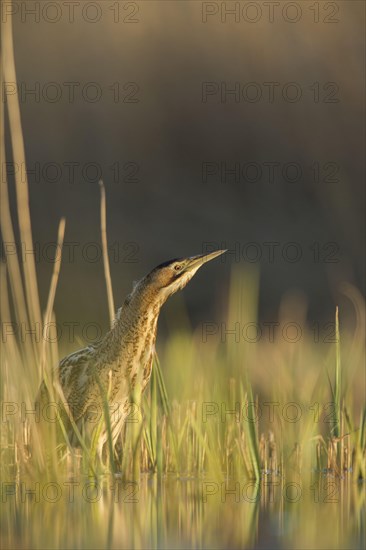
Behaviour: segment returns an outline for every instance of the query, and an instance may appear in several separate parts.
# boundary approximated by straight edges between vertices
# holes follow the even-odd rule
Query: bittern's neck
[[[155,331],[160,310],[167,297],[162,294],[155,291],[150,287],[141,281],[135,287],[131,293],[126,299],[122,307],[118,310],[115,322],[114,329],[121,337],[128,332],[138,334],[142,337],[146,331]]]
[[[126,299],[123,305],[117,312],[113,326],[103,339],[98,350],[104,355],[104,360],[108,365],[115,364],[117,369],[124,368],[126,373],[133,375],[136,371],[136,368],[142,368],[142,372],[150,373],[150,371],[157,331],[157,323],[162,303],[157,296],[150,292],[136,286],[133,291]]]
[[[137,310],[143,312],[150,310],[156,310],[156,308],[160,309],[168,297],[164,292],[156,290],[156,289],[148,284],[145,284],[144,280],[137,283],[132,292],[127,298],[125,302],[130,306],[132,310]]]

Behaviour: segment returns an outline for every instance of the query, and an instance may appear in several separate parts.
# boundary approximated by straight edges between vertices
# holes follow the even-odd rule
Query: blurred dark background
[[[57,320],[96,321],[107,327],[108,317],[102,260],[100,255],[99,176],[106,185],[108,236],[111,252],[111,272],[117,306],[130,290],[133,281],[164,260],[224,247],[230,251],[226,258],[204,268],[172,307],[184,299],[193,323],[220,317],[230,283],[231,268],[257,266],[260,274],[260,316],[275,318],[283,294],[295,288],[306,295],[311,320],[333,317],[335,304],[340,301],[339,286],[344,280],[362,289],[364,277],[364,4],[360,2],[280,2],[271,8],[264,2],[219,2],[180,1],[104,2],[17,2],[14,17],[14,43],[28,171],[34,242],[39,243],[38,272],[42,302],[45,306],[53,264],[50,243],[55,241],[60,216],[66,216],[66,247],[56,298]],[[268,243],[275,243],[272,257]],[[9,183],[13,185],[10,166]]]

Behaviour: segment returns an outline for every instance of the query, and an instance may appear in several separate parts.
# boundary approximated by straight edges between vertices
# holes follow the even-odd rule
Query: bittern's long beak
[[[194,269],[197,269],[209,261],[210,261],[226,252],[228,250],[219,250],[208,254],[204,254],[191,257],[187,260],[189,260],[186,266],[184,271],[190,271]]]

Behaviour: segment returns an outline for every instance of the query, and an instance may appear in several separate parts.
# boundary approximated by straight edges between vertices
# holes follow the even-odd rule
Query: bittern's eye
[[[174,266],[174,270],[176,271],[180,271],[182,269],[182,265],[178,264]]]

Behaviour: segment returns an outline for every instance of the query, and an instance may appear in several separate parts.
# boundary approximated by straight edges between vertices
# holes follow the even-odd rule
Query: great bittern
[[[170,296],[185,286],[203,264],[223,254],[225,249],[214,252],[182,259],[174,259],[159,265],[136,284],[117,313],[112,328],[99,343],[88,346],[65,357],[59,364],[54,374],[63,391],[69,410],[78,428],[84,436],[90,437],[96,425],[96,410],[102,411],[107,398],[110,412],[110,430],[113,446],[118,438],[130,409],[131,394],[134,389],[142,393],[146,387],[151,375],[158,320],[161,307]],[[109,435],[105,423],[99,435],[98,447],[100,454]],[[49,401],[49,395],[44,381],[39,396],[39,400],[42,405]],[[71,443],[78,444],[74,431],[69,424],[68,433]]]

